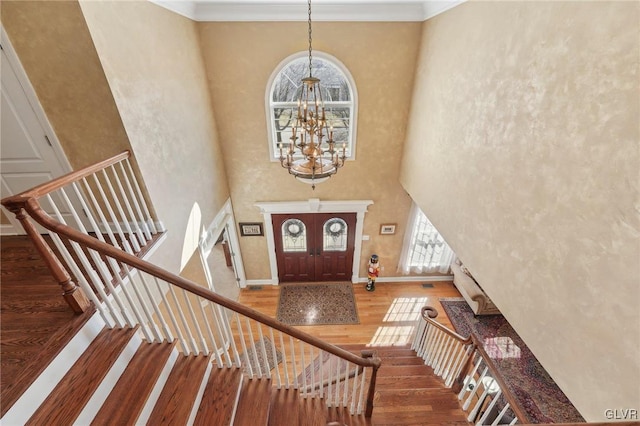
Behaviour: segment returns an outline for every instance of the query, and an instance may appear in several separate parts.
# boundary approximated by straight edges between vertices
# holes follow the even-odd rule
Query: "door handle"
[[[313,248],[309,253],[310,256],[314,256]]]
[[[322,249],[318,248],[316,250],[316,255],[319,256],[320,256],[321,252],[321,250]]]

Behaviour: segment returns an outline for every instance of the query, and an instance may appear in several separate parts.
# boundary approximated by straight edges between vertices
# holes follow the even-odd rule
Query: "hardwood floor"
[[[62,290],[54,279],[30,240],[24,236],[3,236],[0,240],[0,317],[2,325],[0,331],[0,376],[2,407],[2,415],[12,405],[15,400],[36,378],[48,363],[73,336],[74,332],[81,327],[90,317],[91,313],[77,316],[71,310],[62,297]]]
[[[438,299],[442,297],[462,297],[451,281],[428,283],[434,286],[426,289],[421,283],[377,283],[375,292],[369,292],[364,289],[365,283],[353,285],[360,321],[358,325],[301,326],[297,328],[336,345],[347,344],[362,344],[372,346],[405,345],[408,341],[408,335],[412,333],[415,322],[422,306],[430,305],[436,308],[439,313],[437,320],[446,326],[452,327]],[[261,289],[241,289],[239,302],[275,318],[278,302],[279,286],[262,286]]]
[[[21,236],[0,237],[0,291],[0,311],[2,326],[0,332],[0,376],[2,407],[2,415],[6,411],[73,335],[72,331],[81,327],[90,315],[75,316],[61,297],[61,290],[28,238]],[[450,324],[438,300],[442,297],[461,297],[452,282],[432,282],[428,288],[419,283],[377,283],[375,292],[367,292],[362,284],[353,285],[360,321],[359,325],[306,326],[299,329],[338,345],[360,344],[370,346],[406,345],[421,307],[428,304],[435,307],[440,313],[438,320],[446,325]],[[240,290],[239,302],[275,318],[278,302],[279,286],[264,286],[259,289],[249,288]]]

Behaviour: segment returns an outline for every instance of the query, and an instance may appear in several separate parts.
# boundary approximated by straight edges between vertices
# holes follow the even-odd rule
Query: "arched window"
[[[323,92],[322,97],[324,101],[328,125],[333,126],[333,134],[336,146],[340,147],[346,143],[346,155],[348,159],[355,159],[355,154],[357,107],[357,95],[354,81],[347,69],[335,58],[321,52],[313,51],[312,75],[320,79]],[[302,78],[309,76],[308,52],[300,52],[283,60],[272,74],[267,87],[266,99],[267,121],[269,136],[269,148],[272,161],[279,159],[278,143],[288,143],[292,133],[292,126],[295,122],[297,117],[297,102],[300,97],[302,86]]]

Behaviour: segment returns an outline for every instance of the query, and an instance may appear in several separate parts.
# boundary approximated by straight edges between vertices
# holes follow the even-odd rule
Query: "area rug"
[[[581,423],[585,421],[515,331],[502,315],[494,315],[476,316],[464,300],[439,299],[446,313],[457,332],[463,336],[467,336],[473,333],[483,341],[486,352],[490,355],[511,393],[518,401],[529,417],[529,423]]]
[[[276,318],[283,323],[290,325],[326,325],[359,324],[359,320],[352,283],[311,283],[307,284],[280,284],[280,292]]]
[[[253,373],[253,375],[258,375],[258,370],[264,374],[267,370],[271,370],[282,361],[282,353],[276,348],[276,358],[274,361],[272,344],[270,339],[263,337],[262,340],[257,340],[255,343],[255,356],[254,351],[250,348],[247,348],[247,353],[241,353],[240,356],[245,374]],[[263,342],[267,358],[265,363],[265,361],[262,349],[262,342]],[[258,368],[259,365],[260,370]]]

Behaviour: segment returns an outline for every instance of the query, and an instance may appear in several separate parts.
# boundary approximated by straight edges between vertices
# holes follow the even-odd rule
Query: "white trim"
[[[212,279],[206,259],[207,259],[213,246],[221,234],[226,230],[231,250],[231,257],[235,273],[239,280],[238,284],[240,288],[246,287],[247,283],[240,247],[239,239],[235,225],[235,219],[230,197],[222,207],[206,230],[203,231],[198,244],[201,260],[209,286],[212,287]]]
[[[453,282],[453,275],[443,275],[441,276],[410,276],[388,277],[379,277],[376,279],[376,283],[387,282]],[[359,279],[359,283],[366,283],[368,279],[364,277]]]
[[[65,172],[71,172],[73,169],[67,157],[53,128],[48,119],[24,68],[23,67],[19,58],[11,43],[9,38],[3,26],[0,24],[0,42],[4,52],[10,64],[22,86],[26,96],[34,111],[43,129],[52,145],[53,151]]]
[[[193,20],[210,22],[221,21],[306,21],[308,17],[304,0],[276,0],[272,1],[246,0],[151,0],[153,3]],[[312,7],[314,21],[368,21],[373,22],[380,21],[420,22],[426,20],[462,3],[467,0],[404,0],[400,1],[386,0],[314,0]]]
[[[340,70],[349,84],[351,99],[351,108],[349,120],[350,146],[350,154],[346,161],[352,161],[356,159],[357,131],[358,109],[358,96],[357,87],[354,79],[347,67],[337,58],[327,53],[321,51],[313,50],[313,57],[321,59],[330,63]],[[283,68],[292,62],[301,58],[308,57],[309,51],[301,51],[290,55],[281,61],[272,72],[267,83],[265,93],[265,108],[268,134],[269,154],[271,162],[280,162],[275,156],[274,132],[272,116],[271,99],[274,81]],[[320,184],[320,179],[315,181]]]
[[[57,136],[45,113],[43,108],[24,68],[2,24],[0,22],[0,43],[2,46],[2,50],[9,65],[14,72],[31,108],[51,145],[52,151],[63,173],[67,173],[72,171],[72,167],[66,156]],[[8,224],[3,224],[0,228],[0,235],[24,235],[26,234],[22,226],[15,216],[5,209],[6,215],[13,229],[11,231]]]
[[[369,205],[373,204],[372,200],[323,201],[319,199],[310,199],[306,201],[272,202],[264,202],[256,203],[255,206],[259,208],[264,218],[264,229],[267,242],[271,274],[270,284],[279,284],[275,247],[275,243],[272,226],[272,214],[328,213],[356,213],[355,243],[352,270],[352,283],[359,282],[359,269],[362,246],[362,241],[364,217]],[[257,280],[252,280],[252,284],[256,281]]]
[[[278,285],[278,281],[264,279],[262,280],[248,280],[246,281],[246,285],[247,287],[251,286],[272,285]]]

